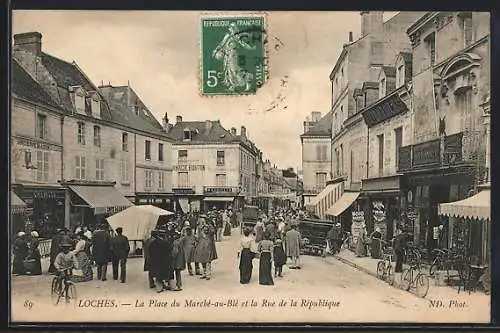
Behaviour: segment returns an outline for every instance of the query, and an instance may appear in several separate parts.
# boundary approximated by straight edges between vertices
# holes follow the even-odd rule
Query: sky
[[[167,111],[171,123],[178,114],[186,121],[220,120],[225,129],[246,127],[248,136],[262,151],[263,155],[279,167],[301,169],[301,146],[299,137],[303,130],[303,121],[313,111],[328,112],[331,104],[329,75],[351,30],[355,39],[359,37],[361,21],[359,12],[266,12],[269,47],[269,80],[251,96],[227,96],[207,97],[200,94],[199,69],[201,52],[200,43],[200,19],[202,15],[215,16],[219,12],[169,11],[12,11],[12,34],[35,31],[42,33],[42,51],[67,61],[74,61],[95,84],[130,85],[159,121]],[[384,13],[385,20],[394,16],[395,12]],[[279,96],[284,96],[280,102],[275,102]],[[225,12],[224,14],[246,14],[242,13]],[[273,105],[277,105],[274,109],[268,111]]]

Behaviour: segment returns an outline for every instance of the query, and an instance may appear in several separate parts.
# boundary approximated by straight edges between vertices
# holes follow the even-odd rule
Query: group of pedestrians
[[[283,277],[283,267],[289,259],[291,260],[290,269],[300,269],[300,248],[301,238],[300,233],[297,229],[296,219],[299,217],[292,212],[279,209],[277,210],[270,210],[269,214],[258,218],[254,229],[243,227],[238,254],[239,259],[240,281],[241,284],[248,284],[251,280],[253,268],[253,259],[259,258],[259,284],[264,285],[274,285],[273,275],[273,271],[272,267],[274,266],[274,277]]]
[[[12,274],[17,275],[42,275],[41,256],[39,248],[39,235],[37,231],[32,231],[28,234],[21,231],[17,235],[13,243],[13,259]]]
[[[166,290],[179,291],[183,289],[182,278],[182,271],[187,269],[189,276],[197,276],[206,281],[212,280],[212,263],[218,258],[216,244],[225,236],[231,236],[231,229],[236,223],[237,214],[233,214],[231,210],[219,210],[213,209],[206,214],[195,214],[179,215],[173,220],[163,225],[161,224],[151,232],[151,236],[144,242],[144,271],[148,272],[149,288],[155,288],[158,293]]]

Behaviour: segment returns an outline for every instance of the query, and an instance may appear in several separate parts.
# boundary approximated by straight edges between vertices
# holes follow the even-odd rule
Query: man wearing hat
[[[105,229],[105,225],[99,224],[93,236],[92,243],[93,241],[93,247],[92,252],[94,260],[97,266],[97,279],[99,280],[106,281],[107,271],[107,267],[109,262],[111,258],[111,241],[109,233]]]
[[[60,245],[62,241],[64,233],[63,229],[58,228],[57,230],[56,228],[56,233],[53,237],[51,242],[50,253],[50,263],[49,268],[48,270],[49,274],[54,274],[56,273],[56,269],[54,265],[55,259],[56,257],[61,251]]]
[[[120,265],[120,282],[125,284],[126,276],[126,264],[128,256],[130,252],[130,246],[128,238],[122,234],[123,230],[122,227],[118,227],[116,230],[117,235],[111,239],[112,269],[113,267],[113,280],[117,280],[119,275],[118,269]]]
[[[72,276],[72,270],[74,267],[76,262],[76,258],[73,252],[69,251],[72,249],[72,244],[69,240],[64,240],[60,245],[62,251],[56,256],[55,260],[54,265],[56,269],[56,274],[62,279],[67,279]],[[64,287],[67,288],[67,285]]]

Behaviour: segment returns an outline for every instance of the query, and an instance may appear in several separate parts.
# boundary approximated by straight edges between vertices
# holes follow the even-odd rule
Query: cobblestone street
[[[136,322],[143,321],[166,322],[231,322],[234,317],[232,313],[238,313],[239,321],[254,322],[421,322],[489,322],[489,297],[478,293],[458,293],[450,288],[431,288],[426,300],[393,287],[332,257],[327,258],[302,256],[303,265],[301,270],[284,269],[284,278],[275,278],[275,286],[262,286],[258,284],[258,260],[254,260],[254,272],[250,285],[240,285],[237,254],[238,230],[233,228],[233,235],[218,243],[219,258],[214,265],[212,280],[206,281],[183,272],[184,291],[156,293],[154,289],[149,289],[142,258],[130,259],[128,265],[128,279],[126,285],[112,280],[111,267],[108,268],[108,282],[95,281],[77,284],[78,302],[80,306],[73,308],[66,304],[52,305],[50,295],[50,282],[52,277],[45,273],[41,276],[15,276],[12,280],[12,321],[103,321]],[[108,300],[108,307],[95,307],[97,300]],[[433,307],[429,300],[441,300],[443,307]],[[170,307],[174,300],[178,302],[179,307]],[[197,303],[209,299],[210,305]],[[32,302],[32,309],[27,308],[26,301]],[[91,300],[94,306],[85,307]],[[249,301],[248,306],[244,307],[245,300]],[[291,306],[292,300],[297,302],[295,306]],[[280,306],[282,299],[287,305]],[[48,264],[44,262],[44,273]],[[143,303],[144,307],[135,307]]]

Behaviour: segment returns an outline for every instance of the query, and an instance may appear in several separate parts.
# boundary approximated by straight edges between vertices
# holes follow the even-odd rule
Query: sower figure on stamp
[[[128,256],[130,252],[130,246],[128,238],[122,234],[123,230],[120,226],[116,230],[117,235],[111,239],[111,244],[112,258],[113,276],[113,280],[117,280],[119,274],[118,270],[120,265],[120,282],[125,284],[126,276],[126,265]]]
[[[111,258],[111,241],[109,233],[105,229],[105,225],[99,224],[93,236],[93,256],[97,266],[97,279],[99,280],[106,281],[107,271],[107,267],[109,262]]]

